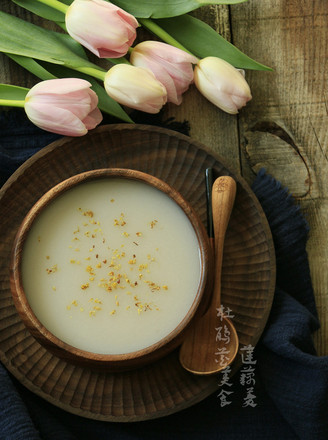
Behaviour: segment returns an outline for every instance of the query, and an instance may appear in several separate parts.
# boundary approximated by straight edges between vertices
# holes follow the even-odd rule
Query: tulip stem
[[[147,29],[151,32],[156,35],[160,38],[165,42],[186,52],[192,55],[194,55],[192,53],[176,40],[168,33],[156,23],[152,20],[147,18],[138,18],[138,22]]]
[[[38,0],[39,2],[51,7],[63,13],[64,14],[66,14],[67,10],[68,10],[69,6],[57,0]]]
[[[4,99],[0,99],[0,106],[18,107],[24,107],[25,101],[23,100],[16,100]]]
[[[91,67],[85,67],[82,66],[78,67],[74,67],[74,70],[84,73],[102,81],[104,81],[105,77],[106,71]]]

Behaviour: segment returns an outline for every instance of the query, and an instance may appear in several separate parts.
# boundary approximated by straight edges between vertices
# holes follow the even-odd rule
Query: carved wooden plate
[[[240,346],[256,344],[264,328],[272,303],[275,281],[275,259],[271,234],[264,214],[258,201],[245,181],[230,171],[219,158],[198,142],[176,132],[152,126],[118,124],[99,127],[82,138],[63,138],[42,149],[17,170],[0,191],[1,232],[0,251],[0,359],[10,372],[24,385],[33,392],[62,409],[89,418],[107,421],[125,422],[144,420],[164,416],[184,409],[200,401],[217,390],[217,377],[199,377],[185,371],[179,364],[177,351],[153,364],[129,372],[115,373],[98,372],[90,368],[78,367],[54,356],[41,346],[29,333],[20,319],[13,304],[9,283],[9,265],[11,249],[17,229],[32,205],[51,187],[70,176],[89,170],[110,167],[130,168],[142,171],[161,178],[180,192],[193,206],[205,225],[206,221],[206,202],[204,176],[206,167],[213,167],[215,177],[222,175],[231,175],[237,180],[237,196],[225,242],[222,282],[222,301],[225,306],[230,308],[235,316],[233,320],[240,339]],[[240,363],[238,358],[235,364],[236,369]]]

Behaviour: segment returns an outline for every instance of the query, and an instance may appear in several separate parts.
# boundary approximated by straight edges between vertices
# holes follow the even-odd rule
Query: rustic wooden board
[[[252,57],[272,67],[274,72],[246,72],[253,94],[253,99],[246,109],[242,111],[239,119],[240,147],[242,162],[242,175],[251,182],[259,168],[263,166],[295,195],[310,226],[310,234],[307,248],[316,300],[322,327],[314,336],[319,355],[328,355],[328,294],[327,285],[328,241],[328,188],[327,181],[328,173],[327,160],[328,138],[328,101],[327,97],[328,71],[328,12],[326,2],[315,0],[290,1],[252,0],[230,8],[234,43]]]

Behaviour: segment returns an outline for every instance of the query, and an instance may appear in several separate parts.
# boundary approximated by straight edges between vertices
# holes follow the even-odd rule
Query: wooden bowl
[[[138,170],[160,178],[178,191],[192,206],[206,226],[206,196],[204,177],[206,168],[213,167],[214,177],[231,174],[237,182],[237,195],[225,241],[222,275],[222,304],[232,310],[234,324],[238,333],[241,349],[245,346],[257,344],[269,316],[275,288],[275,258],[273,242],[267,220],[259,202],[246,181],[226,164],[224,159],[196,140],[171,130],[147,125],[129,124],[117,124],[98,127],[81,138],[62,138],[44,148],[22,165],[0,190],[1,229],[0,256],[0,360],[15,378],[32,392],[61,409],[83,417],[110,422],[133,422],[152,419],[175,413],[191,406],[213,393],[218,393],[218,378],[214,376],[196,376],[184,370],[179,361],[179,348],[155,362],[134,370],[118,372],[100,371],[89,366],[81,367],[56,356],[39,343],[26,328],[15,307],[10,288],[9,275],[10,256],[17,231],[24,218],[31,208],[42,195],[57,184],[73,175],[101,168],[126,168]],[[234,371],[243,364],[240,354],[233,365]],[[218,138],[218,144],[226,142],[224,138]]]
[[[41,197],[33,206],[24,219],[18,230],[14,243],[11,262],[11,276],[10,281],[12,294],[16,308],[22,320],[30,332],[39,342],[43,346],[48,350],[57,356],[64,359],[80,365],[88,365],[92,367],[101,368],[111,371],[125,370],[134,368],[156,360],[166,355],[178,346],[181,342],[185,332],[197,314],[202,299],[208,272],[209,248],[208,238],[204,226],[193,209],[187,201],[182,197],[180,193],[158,178],[142,172],[129,169],[111,168],[85,172],[71,177],[63,181],[52,188]],[[49,330],[41,321],[45,321],[44,315],[39,321],[38,315],[31,305],[26,294],[26,288],[27,284],[23,282],[22,269],[22,265],[24,258],[24,246],[26,249],[26,242],[32,229],[46,209],[52,204],[52,209],[58,209],[55,200],[69,191],[89,182],[113,180],[113,178],[122,180],[132,180],[144,183],[156,189],[165,194],[179,206],[183,211],[185,215],[183,218],[189,221],[195,234],[195,244],[197,241],[197,261],[199,254],[200,271],[200,275],[195,286],[195,294],[192,298],[191,306],[185,310],[183,305],[183,312],[185,314],[173,330],[171,329],[168,333],[149,345],[131,352],[122,350],[122,353],[116,354],[106,354],[85,350],[63,341]],[[52,306],[50,297],[46,297],[48,313],[54,315],[54,320],[59,321],[61,317],[61,310]],[[87,317],[85,323],[87,330],[84,339],[91,331],[90,326],[93,326],[96,318],[90,318],[86,311],[83,318]],[[38,272],[34,273],[34,277],[38,277],[38,284],[42,282],[38,275],[45,272],[38,263],[33,261],[33,265],[38,268]],[[119,313],[121,317],[132,312],[128,312],[121,307]],[[100,321],[106,325],[101,327],[102,331],[107,332],[109,331],[106,326],[108,321]],[[73,268],[70,266],[68,274],[71,278],[75,273]],[[144,190],[140,195],[141,204],[145,202]],[[62,290],[65,300],[67,295],[67,284]],[[27,287],[27,293],[36,290],[31,285]],[[28,254],[30,259],[36,254],[34,247],[33,252]],[[106,296],[110,295],[114,296],[114,293],[106,291]],[[47,222],[46,227],[51,230],[52,226]],[[107,264],[103,264],[107,271],[112,269],[107,269],[108,263],[106,259]],[[134,338],[135,334],[129,334],[128,338]],[[119,235],[123,235],[121,230],[116,229]],[[58,241],[58,230],[54,235]],[[69,265],[69,260],[65,260],[67,268]],[[69,282],[69,279],[64,277],[65,283]],[[106,252],[109,254],[108,247],[106,242]],[[80,257],[82,260],[86,260],[85,255]],[[154,309],[147,314],[156,313]],[[74,315],[74,319],[78,319],[78,315]],[[86,295],[81,290],[80,295]],[[77,202],[83,204],[82,199]],[[91,213],[93,218],[93,211],[86,212]],[[185,274],[190,278],[191,274]],[[151,334],[152,330],[150,327],[149,331]],[[124,241],[124,237],[119,239]],[[100,291],[102,288],[96,287]],[[139,322],[143,318],[138,318]],[[123,291],[116,290],[118,293]],[[79,310],[84,311],[83,307]],[[171,253],[174,254],[174,248]],[[110,319],[119,319],[116,317]],[[103,197],[104,202],[107,200]],[[35,301],[33,306],[36,307]],[[102,309],[98,306],[98,310]],[[68,306],[70,311],[71,306]],[[126,231],[125,234],[129,235]]]

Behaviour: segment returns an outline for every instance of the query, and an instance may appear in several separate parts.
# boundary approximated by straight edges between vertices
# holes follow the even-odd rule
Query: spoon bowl
[[[225,315],[224,308],[221,303],[221,276],[223,255],[224,239],[230,216],[234,203],[236,191],[236,182],[230,176],[222,176],[215,180],[212,190],[212,205],[214,232],[215,260],[214,268],[215,272],[213,292],[209,307],[205,313],[198,319],[193,327],[189,331],[181,347],[179,356],[181,365],[187,370],[195,374],[202,375],[208,375],[218,373],[232,363],[238,353],[239,341],[238,336],[235,328],[230,319]]]

